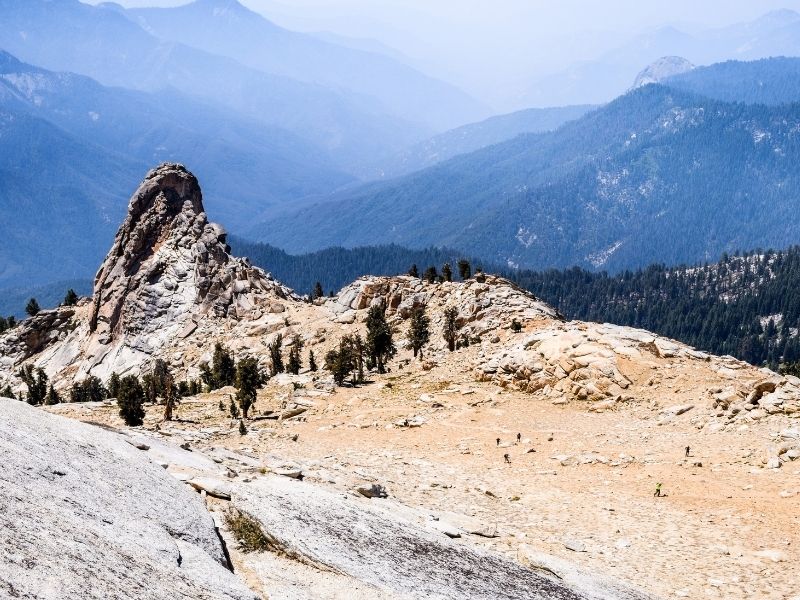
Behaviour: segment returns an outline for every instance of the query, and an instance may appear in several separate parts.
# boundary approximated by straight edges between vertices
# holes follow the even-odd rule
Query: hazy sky
[[[479,95],[492,80],[509,84],[515,80],[535,77],[560,70],[574,61],[590,59],[646,30],[671,24],[686,30],[723,26],[754,19],[771,10],[786,8],[800,11],[800,0],[239,0],[244,4],[283,26],[300,31],[327,31],[352,37],[376,39],[398,50],[410,58],[410,62],[436,76],[447,79]],[[189,0],[116,0],[126,6],[164,6],[184,4]]]

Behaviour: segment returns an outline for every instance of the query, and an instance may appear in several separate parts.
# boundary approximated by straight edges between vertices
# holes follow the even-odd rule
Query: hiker
[[[500,445],[501,439],[498,437],[496,440],[497,447],[501,446]]]
[[[506,463],[510,464],[510,456],[507,452],[505,455],[504,453],[504,459]]]
[[[657,483],[654,495],[654,497],[661,497],[662,495],[661,493],[662,485],[661,483]]]
[[[521,441],[521,433],[517,433],[517,443],[520,443]]]
[[[685,457],[689,457],[690,453],[690,446],[686,446],[685,449]]]

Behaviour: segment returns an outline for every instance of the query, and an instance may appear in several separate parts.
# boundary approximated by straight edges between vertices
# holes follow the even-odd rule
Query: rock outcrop
[[[696,67],[692,63],[684,58],[676,56],[667,56],[661,58],[649,65],[638,74],[631,89],[636,89],[649,84],[659,83],[670,77],[684,73],[692,70]]]
[[[245,259],[231,256],[223,228],[207,220],[197,179],[183,165],[166,163],[150,171],[130,200],[127,217],[119,229],[112,247],[97,273],[92,300],[76,306],[42,312],[0,337],[2,356],[0,383],[17,383],[12,375],[21,362],[31,359],[62,387],[89,374],[105,379],[113,372],[138,372],[194,334],[206,340],[218,336],[241,322],[251,323],[284,312],[287,304],[300,300],[294,293]]]
[[[399,319],[408,319],[415,308],[426,307],[435,328],[445,308],[454,307],[458,312],[457,322],[465,334],[477,335],[508,328],[513,319],[525,322],[559,318],[557,312],[550,306],[506,279],[492,275],[483,275],[461,282],[427,283],[415,277],[406,276],[386,277],[363,277],[342,289],[335,298],[326,301],[325,305],[335,314],[339,322],[354,322],[357,311],[364,310],[377,303],[384,302],[387,308],[387,315]]]
[[[10,598],[69,599],[139,598],[143,599],[192,598],[207,600],[251,600],[256,597],[230,571],[212,519],[198,495],[153,463],[121,437],[100,428],[50,414],[17,401],[0,399],[0,454],[3,458],[0,480],[0,596]]]
[[[203,206],[201,192],[197,179],[180,164],[163,164],[149,173],[131,199],[126,218],[119,230],[109,254],[97,273],[89,322],[90,331],[105,345],[122,334],[141,335],[179,326],[191,317],[252,317],[276,299],[287,299],[291,293],[245,259],[231,257],[222,226],[208,222]]]

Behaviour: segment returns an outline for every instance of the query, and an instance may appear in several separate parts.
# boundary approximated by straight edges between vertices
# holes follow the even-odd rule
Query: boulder
[[[199,496],[148,459],[147,453],[137,449],[113,432],[50,414],[17,401],[0,399],[0,453],[3,457],[3,467],[0,471],[0,525],[3,531],[3,550],[0,554],[0,590],[13,591],[9,597],[49,599],[84,598],[88,599],[129,598],[156,600],[167,598],[193,598],[205,600],[248,600],[256,598],[227,568],[227,561],[213,521]]]

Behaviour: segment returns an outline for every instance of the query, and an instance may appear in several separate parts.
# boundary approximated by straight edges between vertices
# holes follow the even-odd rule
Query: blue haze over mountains
[[[714,259],[725,250],[796,244],[800,115],[800,58],[800,15],[784,10],[743,25],[689,32],[666,27],[629,40],[616,49],[536,83],[529,82],[519,96],[523,110],[497,116],[486,102],[408,65],[416,63],[378,42],[288,31],[233,0],[198,0],[181,7],[127,9],[115,4],[88,5],[75,0],[0,0],[0,287],[47,286],[57,281],[90,279],[111,242],[133,190],[149,168],[164,160],[183,162],[199,177],[210,217],[238,235],[295,253],[337,246],[396,244],[413,248],[448,247],[491,263],[529,267],[572,266],[616,270],[658,262],[689,262]],[[663,55],[681,55],[696,64],[787,55],[753,62],[722,62],[628,92],[636,73]]]

